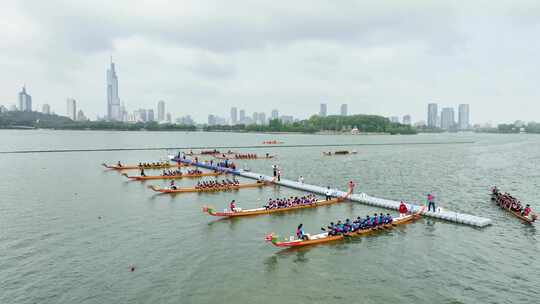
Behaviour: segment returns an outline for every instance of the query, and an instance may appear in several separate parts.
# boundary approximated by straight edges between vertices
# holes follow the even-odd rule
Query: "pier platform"
[[[172,160],[211,170],[217,170],[252,179],[259,179],[286,187],[322,195],[325,195],[327,188],[319,186],[288,180],[282,178],[281,181],[274,180],[273,177],[252,172],[245,171],[241,169],[235,170],[219,167],[205,163],[197,162],[187,159],[172,158]],[[466,225],[478,227],[484,227],[490,225],[492,221],[490,219],[472,215],[445,210],[440,210],[436,211],[426,211],[422,214],[426,216]],[[364,193],[357,193],[349,196],[348,199],[352,201],[368,205],[390,209],[398,210],[400,202],[392,200],[374,197]],[[420,209],[421,205],[406,202],[407,208],[413,212]],[[330,188],[333,196],[344,196],[348,193],[335,189]]]

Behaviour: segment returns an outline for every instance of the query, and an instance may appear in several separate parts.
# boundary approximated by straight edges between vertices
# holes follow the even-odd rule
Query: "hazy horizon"
[[[328,103],[328,114],[337,114],[342,103],[348,104],[350,114],[372,114],[401,117],[409,113],[414,121],[426,120],[428,102],[437,102],[440,108],[448,106],[456,107],[461,103],[470,104],[471,123],[538,120],[540,94],[538,88],[538,35],[540,31],[540,3],[533,1],[496,1],[475,1],[456,4],[420,1],[297,1],[290,3],[271,1],[238,1],[230,2],[206,1],[187,2],[149,1],[48,1],[4,0],[0,6],[0,16],[5,24],[0,30],[0,60],[2,64],[0,105],[15,104],[18,92],[24,84],[33,98],[34,109],[38,110],[47,102],[57,114],[65,115],[67,98],[75,98],[88,117],[106,114],[106,71],[112,54],[118,72],[120,97],[130,112],[139,108],[156,108],[158,100],[164,100],[173,117],[191,114],[199,122],[206,121],[208,113],[228,117],[231,106],[246,110],[248,115],[255,111],[268,113],[275,108],[282,114],[303,118],[318,112],[320,103]]]

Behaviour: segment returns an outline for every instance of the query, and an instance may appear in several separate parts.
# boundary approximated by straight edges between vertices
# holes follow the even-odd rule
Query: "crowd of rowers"
[[[343,223],[340,219],[337,223],[332,222],[325,228],[321,228],[328,233],[329,236],[339,235],[364,230],[375,228],[390,224],[394,221],[393,217],[388,213],[385,215],[382,213],[375,213],[372,217],[368,215],[365,218],[357,217],[357,219],[352,221],[350,219],[346,219]],[[305,234],[303,228],[303,224],[300,224],[296,231],[296,236],[300,239],[305,239],[309,238]],[[400,217],[405,216],[409,211],[407,207],[404,202],[401,202],[399,208]]]
[[[163,170],[162,176],[173,176],[192,175],[198,175],[203,173],[201,170],[197,169],[188,170],[186,173],[184,173],[179,169],[175,170]]]
[[[501,193],[495,186],[492,190],[493,195],[494,195],[496,200],[500,207],[511,210],[511,211],[520,213],[523,216],[528,217],[532,210],[531,209],[528,203],[524,208],[520,201],[515,198],[508,193]]]
[[[228,179],[224,179],[221,181],[215,180],[214,182],[213,180],[207,181],[200,181],[196,183],[195,189],[211,189],[224,188],[233,186],[237,186],[241,183],[235,178],[231,180],[227,178]]]
[[[169,162],[165,161],[163,162],[159,162],[145,163],[139,162],[138,165],[139,168],[149,168],[160,167],[169,166],[170,164]],[[119,160],[116,165],[118,167],[122,167],[124,166]]]
[[[355,231],[368,229],[373,228],[384,225],[390,224],[394,221],[392,217],[388,212],[385,216],[383,213],[377,214],[375,213],[371,218],[368,214],[365,218],[357,217],[357,219],[352,221],[350,219],[346,219],[343,223],[340,219],[335,225],[332,221],[327,227],[326,230],[329,235],[337,235],[345,233],[355,232]]]
[[[287,208],[308,205],[315,204],[317,201],[316,195],[310,194],[309,195],[298,197],[281,198],[275,199],[270,198],[264,208],[268,210],[269,209],[274,209]]]
[[[241,154],[236,153],[231,156],[230,157],[234,159],[256,159],[260,158],[257,154],[253,153],[249,153]],[[271,158],[269,154],[270,153],[266,153],[264,157],[267,158]],[[224,158],[229,157],[225,154],[222,154],[221,157]]]

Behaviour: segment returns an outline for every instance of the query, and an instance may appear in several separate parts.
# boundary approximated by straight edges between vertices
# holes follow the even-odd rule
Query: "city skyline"
[[[119,100],[130,109],[155,107],[156,101],[165,100],[174,117],[189,115],[204,122],[209,111],[226,116],[231,106],[267,113],[276,108],[301,118],[317,113],[314,104],[327,103],[329,110],[347,102],[349,113],[375,114],[387,117],[408,113],[416,120],[425,116],[425,104],[431,100],[441,104],[469,104],[476,110],[472,123],[526,121],[535,120],[539,111],[536,68],[529,62],[536,62],[535,52],[540,46],[531,40],[540,30],[527,22],[537,23],[535,6],[526,2],[513,3],[505,2],[479,19],[476,14],[484,12],[484,7],[476,3],[467,3],[467,9],[452,3],[429,3],[377,4],[352,6],[342,3],[331,5],[317,1],[310,3],[311,11],[308,15],[301,3],[292,3],[285,7],[276,3],[256,6],[248,13],[237,3],[227,5],[227,9],[238,11],[238,15],[220,18],[220,12],[203,0],[192,4],[193,10],[184,10],[181,4],[145,3],[136,8],[153,12],[151,20],[139,20],[134,6],[106,2],[91,12],[82,4],[74,3],[6,0],[1,4],[0,17],[13,26],[0,28],[0,36],[4,37],[0,51],[4,69],[0,74],[0,104],[8,108],[18,103],[15,93],[25,82],[33,97],[34,110],[46,103],[59,114],[64,112],[66,98],[71,96],[83,104],[90,117],[105,116],[104,71],[112,54],[120,77]],[[494,27],[504,38],[504,48],[495,47],[501,41],[491,34]],[[493,73],[493,62],[506,73]],[[235,32],[231,40],[219,39]],[[302,20],[302,26],[296,26],[297,20]],[[413,23],[407,16],[416,16]],[[204,19],[195,12],[204,13]],[[113,14],[119,18],[107,18]]]

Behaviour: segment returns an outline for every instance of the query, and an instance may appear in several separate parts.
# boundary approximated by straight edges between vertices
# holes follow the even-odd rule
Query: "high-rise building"
[[[139,115],[139,119],[137,119],[137,121],[146,122],[148,121],[148,114],[146,109],[139,109],[138,111]]]
[[[26,89],[24,85],[21,92],[19,92],[18,99],[19,106],[18,109],[20,111],[24,111],[31,112],[32,110],[32,97],[26,91]]]
[[[346,104],[342,104],[340,110],[340,115],[343,116],[347,116],[348,114],[348,105]]]
[[[68,98],[67,101],[67,109],[66,116],[72,120],[75,121],[77,118],[77,111],[76,100],[73,98]]]
[[[459,129],[464,130],[469,129],[470,127],[469,107],[469,104],[460,104],[458,108],[458,125]]]
[[[230,111],[230,122],[232,125],[236,125],[238,122],[238,111],[236,107],[232,107]]]
[[[441,128],[447,130],[448,130],[454,127],[455,125],[454,108],[446,107],[442,109],[441,114]]]
[[[110,67],[107,71],[107,120],[122,120],[122,115],[120,107],[120,101],[118,89],[118,78],[116,73],[115,66],[111,59]]]
[[[191,117],[192,116],[188,115],[186,116],[180,117],[176,119],[176,121],[178,124],[185,125],[194,125],[195,123]]]
[[[408,115],[404,115],[402,121],[403,124],[407,125],[411,125],[411,116],[407,114]]]
[[[75,120],[80,121],[87,121],[88,119],[85,115],[83,111],[81,110],[80,109],[77,113],[77,119]]]
[[[172,117],[171,113],[167,113],[166,116],[166,122],[170,124],[171,122],[172,124]]]
[[[277,119],[279,119],[279,111],[276,109],[275,109],[271,111],[271,118],[272,120]]]
[[[43,104],[42,109],[42,113],[45,114],[50,114],[50,105],[48,104]]]
[[[148,109],[147,112],[147,121],[150,122],[151,122],[155,121],[154,112],[154,110],[152,109]]]
[[[281,120],[283,124],[291,124],[295,121],[294,120],[293,116],[288,115],[284,115],[280,117],[280,121]]]
[[[252,118],[253,124],[258,124],[259,120],[258,114],[260,113],[255,112],[252,114]]]
[[[158,121],[161,122],[165,120],[165,102],[162,100],[161,99],[158,103],[157,109],[158,113]]]
[[[268,124],[267,123],[266,118],[266,114],[263,112],[259,112],[258,114],[259,124],[264,125]]]
[[[246,119],[245,110],[241,109],[239,112],[239,122],[242,124],[244,124]]]
[[[3,113],[8,111],[8,110],[4,105],[0,105],[0,113]]]
[[[439,124],[437,123],[438,109],[438,105],[435,103],[429,103],[428,106],[427,125],[430,128],[434,128],[439,127]]]
[[[390,122],[395,123],[399,123],[399,117],[397,116],[392,116],[389,118]]]
[[[212,114],[208,115],[208,125],[211,126],[217,125],[216,124],[216,116]]]
[[[321,103],[320,105],[320,109],[319,116],[323,117],[327,116],[327,104],[325,103]]]

